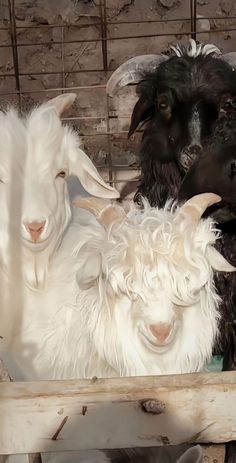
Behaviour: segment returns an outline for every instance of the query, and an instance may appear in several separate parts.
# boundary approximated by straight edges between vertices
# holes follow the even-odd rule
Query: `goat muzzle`
[[[158,323],[160,324],[150,326],[150,330],[153,335],[156,339],[158,345],[165,345],[167,342],[171,334],[173,329],[173,325],[168,323]]]
[[[36,222],[25,223],[24,225],[28,233],[30,234],[32,241],[37,242],[43,231],[46,223],[46,221],[38,222],[34,221]]]

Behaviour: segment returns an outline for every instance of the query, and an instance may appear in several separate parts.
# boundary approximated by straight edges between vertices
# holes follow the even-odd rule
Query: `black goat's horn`
[[[134,57],[125,62],[116,69],[110,77],[107,83],[106,88],[107,93],[110,97],[114,95],[118,87],[122,87],[126,86],[130,84],[135,84],[139,83],[142,79],[145,73],[155,71],[161,62],[165,61],[168,57],[164,55],[149,54],[147,55],[142,55]]]

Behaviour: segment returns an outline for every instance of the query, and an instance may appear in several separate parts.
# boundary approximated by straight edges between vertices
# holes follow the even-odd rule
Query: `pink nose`
[[[38,222],[35,221],[35,222],[26,223],[24,224],[26,229],[30,234],[33,241],[36,242],[37,242],[45,226],[46,221]]]
[[[172,330],[172,325],[167,323],[158,323],[160,324],[150,326],[150,329],[152,333],[156,338],[158,343],[163,345],[168,338]]]

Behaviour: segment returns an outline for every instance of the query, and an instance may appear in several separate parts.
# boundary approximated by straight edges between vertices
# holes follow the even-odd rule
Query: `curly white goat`
[[[204,194],[193,198],[175,211],[159,210],[146,204],[143,211],[133,207],[126,216],[121,206],[108,204],[104,209],[104,200],[92,199],[77,199],[77,215],[63,240],[59,251],[54,255],[49,276],[48,286],[44,291],[36,292],[26,285],[22,285],[23,314],[20,327],[17,318],[17,305],[12,308],[14,314],[4,315],[10,324],[5,323],[5,332],[0,333],[7,341],[9,326],[14,326],[11,345],[6,349],[15,363],[10,372],[15,378],[22,379],[59,379],[142,375],[183,373],[201,370],[206,360],[211,356],[213,342],[217,333],[218,311],[218,301],[213,282],[213,269],[220,271],[231,271],[235,270],[213,247],[217,237],[213,224],[209,219],[200,221],[201,215],[208,205],[219,201],[219,197],[212,194]],[[14,282],[10,294],[15,302]],[[82,208],[95,212],[96,217]]]

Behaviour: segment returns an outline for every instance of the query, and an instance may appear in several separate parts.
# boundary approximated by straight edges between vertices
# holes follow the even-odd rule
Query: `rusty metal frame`
[[[122,21],[109,21],[107,17],[107,7],[106,0],[99,0],[99,18],[93,22],[91,21],[85,24],[77,24],[72,27],[78,27],[78,31],[82,28],[93,26],[98,26],[99,36],[95,39],[87,39],[65,40],[65,27],[69,26],[63,23],[57,24],[50,24],[22,26],[16,26],[15,0],[8,0],[9,20],[9,25],[0,27],[0,30],[8,30],[10,38],[10,44],[0,44],[0,49],[10,47],[12,51],[14,73],[7,72],[0,74],[0,78],[9,77],[15,77],[15,91],[4,92],[0,92],[0,97],[5,96],[14,95],[18,96],[19,107],[21,110],[21,100],[23,95],[37,93],[41,94],[58,92],[73,91],[93,88],[94,89],[105,89],[105,85],[86,85],[67,87],[66,82],[68,74],[102,72],[108,77],[110,72],[115,70],[109,67],[108,45],[110,41],[127,39],[126,40],[149,37],[164,36],[175,36],[176,32],[153,34],[134,34],[126,37],[122,34],[118,37],[113,37],[109,32],[109,26],[114,24],[119,25],[126,24],[161,23],[163,20],[157,19]],[[30,72],[22,72],[19,67],[18,51],[20,47],[29,47],[39,45],[45,46],[48,45],[61,45],[61,69],[52,71]],[[102,61],[100,69],[81,69],[68,71],[65,67],[65,52],[64,48],[66,44],[84,43],[100,42],[102,50]],[[109,173],[109,182],[114,183],[113,173],[116,169],[123,167],[112,164],[112,137],[116,135],[123,135],[127,138],[127,132],[112,131],[110,122],[113,117],[109,105],[109,99],[107,96],[106,105],[106,113],[102,116],[78,116],[64,119],[70,121],[106,120],[106,130],[101,132],[92,132],[84,134],[84,137],[99,136],[107,136],[107,156],[106,163]],[[182,36],[188,35],[195,39],[201,34],[206,32],[202,31],[197,32],[197,20],[202,19],[215,20],[236,19],[236,16],[212,16],[197,18],[197,0],[189,0],[189,16],[184,18],[175,18],[165,19],[165,23],[170,23],[187,22],[187,30],[178,34]],[[61,32],[61,40],[51,42],[45,41],[34,43],[25,43],[18,40],[17,35],[18,30],[24,29],[29,30],[33,28],[41,29],[58,28]],[[54,88],[43,89],[32,91],[22,90],[21,85],[21,77],[39,76],[40,75],[61,75],[61,85]],[[211,31],[208,33],[235,31],[236,29],[227,27]],[[125,168],[129,169],[129,165]]]

